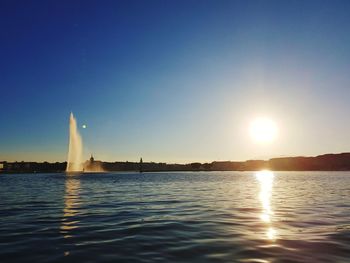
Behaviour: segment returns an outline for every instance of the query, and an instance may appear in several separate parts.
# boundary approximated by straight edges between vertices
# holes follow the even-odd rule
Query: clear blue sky
[[[0,48],[0,160],[65,161],[67,152],[69,112],[73,111],[80,125],[87,124],[87,129],[80,129],[84,140],[86,159],[90,151],[95,153],[97,159],[137,161],[141,156],[147,161],[183,162],[222,160],[238,160],[290,155],[315,155],[324,153],[350,151],[350,1],[151,1],[30,1],[2,0],[0,4],[1,41]],[[277,122],[280,130],[278,138],[269,145],[257,145],[248,136],[248,122],[260,115],[268,116]]]

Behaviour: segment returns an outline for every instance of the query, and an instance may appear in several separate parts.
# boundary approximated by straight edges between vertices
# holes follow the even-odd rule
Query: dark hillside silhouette
[[[350,153],[342,153],[338,154],[327,154],[314,157],[293,157],[273,158],[269,160],[250,160],[243,162],[221,161],[215,161],[211,163],[200,163],[198,162],[186,164],[173,164],[149,162],[142,162],[142,171],[146,172],[157,171],[256,171],[266,169],[277,171],[343,171],[350,170]],[[51,163],[45,162],[41,163],[35,162],[23,162],[0,162],[0,172],[7,173],[19,173],[52,172],[64,172],[68,163],[65,162],[59,163],[60,162]],[[99,162],[104,171],[140,171],[140,162]]]

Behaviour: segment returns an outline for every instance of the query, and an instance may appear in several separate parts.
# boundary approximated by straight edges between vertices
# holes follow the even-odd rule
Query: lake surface
[[[350,262],[350,172],[190,172],[174,173],[121,173],[76,175],[54,174],[18,174],[10,175],[0,174],[0,262]]]

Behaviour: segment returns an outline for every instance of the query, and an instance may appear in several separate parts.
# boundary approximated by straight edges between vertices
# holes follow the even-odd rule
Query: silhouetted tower
[[[94,161],[94,158],[92,154],[91,153],[90,162],[91,163],[95,162]]]
[[[142,173],[143,171],[143,161],[141,157],[140,159],[139,168],[139,172]]]

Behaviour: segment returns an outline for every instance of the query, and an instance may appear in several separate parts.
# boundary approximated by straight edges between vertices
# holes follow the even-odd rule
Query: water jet
[[[66,172],[70,173],[83,172],[82,155],[83,151],[83,147],[81,135],[79,133],[77,126],[77,122],[72,112],[71,112],[70,116],[69,125],[69,144],[68,155]]]

